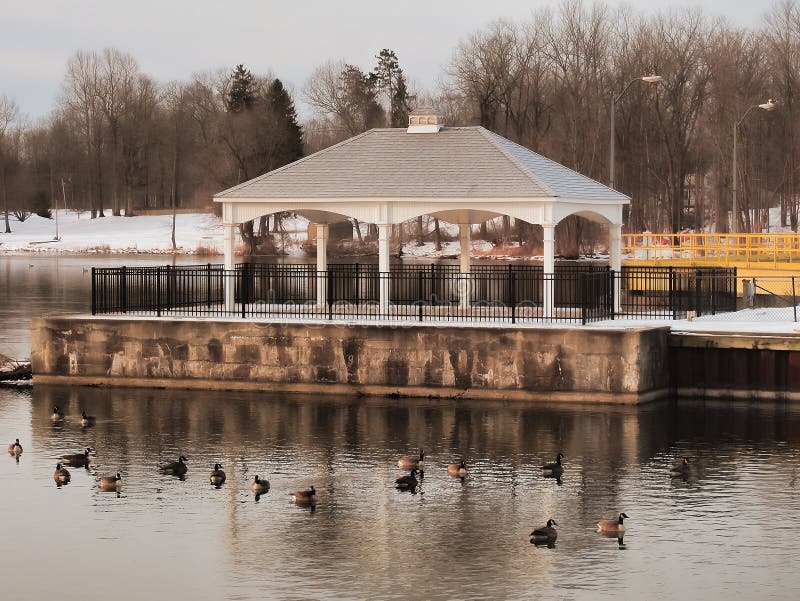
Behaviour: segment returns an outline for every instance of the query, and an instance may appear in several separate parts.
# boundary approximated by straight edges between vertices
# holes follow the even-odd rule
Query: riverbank
[[[220,251],[216,248],[222,236],[220,218],[208,213],[193,213],[177,214],[175,222],[175,250],[172,244],[172,215],[144,215],[131,217],[113,216],[91,219],[89,212],[66,211],[53,212],[53,219],[44,218],[34,214],[21,222],[15,217],[10,217],[11,233],[0,233],[0,253],[11,254],[45,253],[50,254],[170,254],[217,255]]]

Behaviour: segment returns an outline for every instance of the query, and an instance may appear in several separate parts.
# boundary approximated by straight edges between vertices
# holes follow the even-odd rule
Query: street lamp
[[[637,82],[642,82],[650,84],[657,84],[663,79],[661,76],[653,74],[653,75],[638,77],[630,81],[619,95],[615,97],[612,95],[610,118],[610,127],[611,131],[610,138],[610,175],[609,179],[611,188],[615,190],[615,105],[627,92],[632,85]]]
[[[745,119],[751,110],[757,108],[768,112],[773,110],[777,106],[770,98],[766,103],[750,106],[738,121],[734,124],[733,133],[733,148],[732,171],[732,211],[730,232],[735,233],[738,229],[737,183],[738,178],[737,169],[737,144],[738,130],[741,124]]]

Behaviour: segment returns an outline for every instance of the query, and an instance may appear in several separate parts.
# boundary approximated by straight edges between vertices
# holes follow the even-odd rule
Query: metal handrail
[[[652,233],[622,234],[622,253],[632,259],[657,262],[664,260],[688,260],[698,263],[708,263],[718,265],[744,264],[774,265],[781,263],[800,263],[800,234],[794,233]]]

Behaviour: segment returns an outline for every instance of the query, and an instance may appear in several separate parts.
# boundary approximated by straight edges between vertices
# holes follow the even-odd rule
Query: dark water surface
[[[0,538],[5,556],[0,561],[0,599],[361,599],[797,599],[800,519],[800,405],[680,402],[634,407],[525,407],[511,404],[285,396],[203,391],[121,390],[38,386],[32,389],[0,389],[0,443],[6,445],[18,436],[26,449],[18,462],[4,453],[0,460]],[[33,314],[84,309],[87,281],[82,266],[98,263],[91,258],[0,258],[0,352],[28,348],[27,322]],[[395,491],[396,459],[421,447],[427,449],[427,471],[416,494]],[[79,452],[86,445],[97,450],[89,470],[71,467],[72,483],[59,489],[51,478],[58,455]],[[594,532],[594,522],[622,511],[630,515],[623,544]],[[551,517],[559,523],[556,548],[534,548],[527,535]],[[560,451],[566,455],[563,482],[542,478],[538,466]],[[320,497],[315,512],[290,504],[289,491],[315,486]],[[189,458],[186,481],[160,474],[157,467],[182,453]],[[120,495],[98,491],[96,475],[121,471],[124,483]],[[667,468],[684,455],[694,460],[688,479],[671,480]],[[465,456],[470,475],[463,481],[446,476],[446,464]],[[248,488],[254,473],[270,479],[272,489],[257,501]],[[218,460],[229,476],[220,490],[210,486],[207,475]],[[49,417],[54,403],[65,409],[66,423],[53,426]],[[98,416],[95,428],[80,428],[80,410]]]

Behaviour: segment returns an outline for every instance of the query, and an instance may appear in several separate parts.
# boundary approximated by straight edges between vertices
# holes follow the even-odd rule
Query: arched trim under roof
[[[236,224],[255,219],[263,215],[284,211],[294,211],[318,223],[335,223],[351,217],[365,223],[399,224],[422,215],[433,215],[452,223],[466,223],[477,224],[496,216],[507,215],[531,224],[554,225],[569,215],[575,214],[602,223],[622,224],[622,206],[613,204],[586,203],[561,200],[557,204],[548,199],[539,200],[521,199],[464,200],[460,199],[393,199],[389,200],[349,199],[339,199],[338,202],[293,200],[279,201],[224,201],[223,206],[223,222],[230,224]]]

